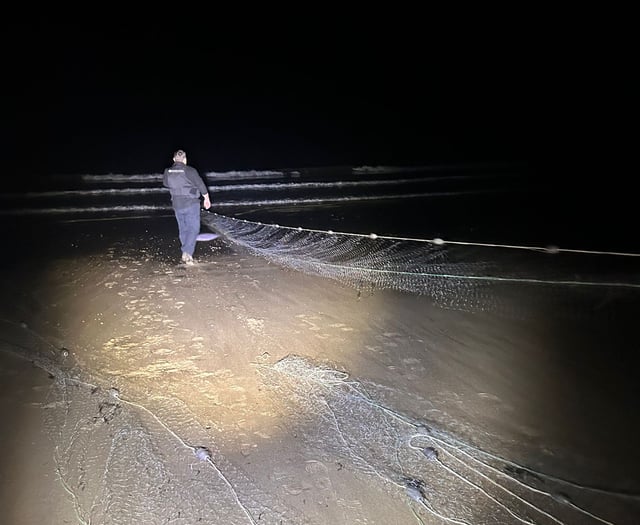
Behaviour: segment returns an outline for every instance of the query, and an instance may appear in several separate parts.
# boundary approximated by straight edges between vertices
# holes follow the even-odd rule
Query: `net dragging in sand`
[[[444,522],[457,524],[500,523],[546,524],[598,523],[612,525],[612,521],[589,510],[593,498],[613,504],[610,508],[624,509],[624,504],[640,505],[640,495],[630,495],[582,485],[539,472],[465,442],[440,428],[434,422],[417,420],[386,406],[376,399],[377,384],[361,384],[344,372],[293,354],[273,364],[258,365],[263,380],[281,403],[285,403],[285,415],[301,432],[310,448],[338,457],[366,478],[368,485],[376,484],[381,491],[405,500],[421,523]]]
[[[132,392],[122,392],[101,380],[97,374],[89,374],[76,365],[66,351],[60,351],[26,327],[19,327],[7,320],[2,320],[3,328],[11,327],[22,341],[19,345],[5,340],[0,343],[0,351],[27,360],[48,373],[52,381],[43,409],[44,429],[54,446],[55,473],[68,494],[79,524],[129,525],[133,523],[210,524],[296,524],[309,522],[259,487],[222,455],[216,444],[213,434],[196,421],[188,407],[178,399]]]

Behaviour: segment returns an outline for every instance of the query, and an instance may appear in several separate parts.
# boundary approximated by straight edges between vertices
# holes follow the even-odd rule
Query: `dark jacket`
[[[168,188],[170,192],[173,208],[178,209],[188,207],[199,201],[200,196],[208,193],[207,187],[196,169],[181,162],[175,162],[172,166],[164,170],[163,179],[163,186]]]

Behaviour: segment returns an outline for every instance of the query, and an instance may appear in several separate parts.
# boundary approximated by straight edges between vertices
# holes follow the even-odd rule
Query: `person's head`
[[[187,158],[186,154],[183,150],[179,149],[174,153],[173,157],[173,161],[176,162],[181,162],[186,164],[187,160]]]

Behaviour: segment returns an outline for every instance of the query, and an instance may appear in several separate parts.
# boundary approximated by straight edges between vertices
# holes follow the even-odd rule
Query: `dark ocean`
[[[214,211],[223,215],[296,227],[429,239],[438,238],[454,241],[519,245],[552,246],[570,249],[640,253],[633,230],[633,214],[629,190],[608,182],[606,188],[573,178],[563,178],[534,171],[519,165],[476,165],[402,166],[339,166],[278,170],[200,172],[210,190]],[[74,221],[99,222],[125,220],[133,227],[151,226],[152,219],[172,216],[169,194],[162,186],[162,173],[146,174],[93,174],[52,176],[31,182],[28,191],[10,191],[0,195],[1,212],[10,231],[18,224],[40,229],[55,223]]]

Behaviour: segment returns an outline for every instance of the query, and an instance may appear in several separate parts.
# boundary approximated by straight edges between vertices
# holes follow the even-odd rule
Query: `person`
[[[194,264],[193,256],[198,236],[200,232],[200,198],[204,199],[203,204],[205,209],[209,209],[211,205],[210,198],[207,187],[196,169],[191,166],[187,165],[187,154],[182,150],[177,150],[173,156],[173,165],[164,170],[163,179],[163,186],[169,189],[171,197],[172,206],[177,222],[182,252],[182,261],[189,266]]]

